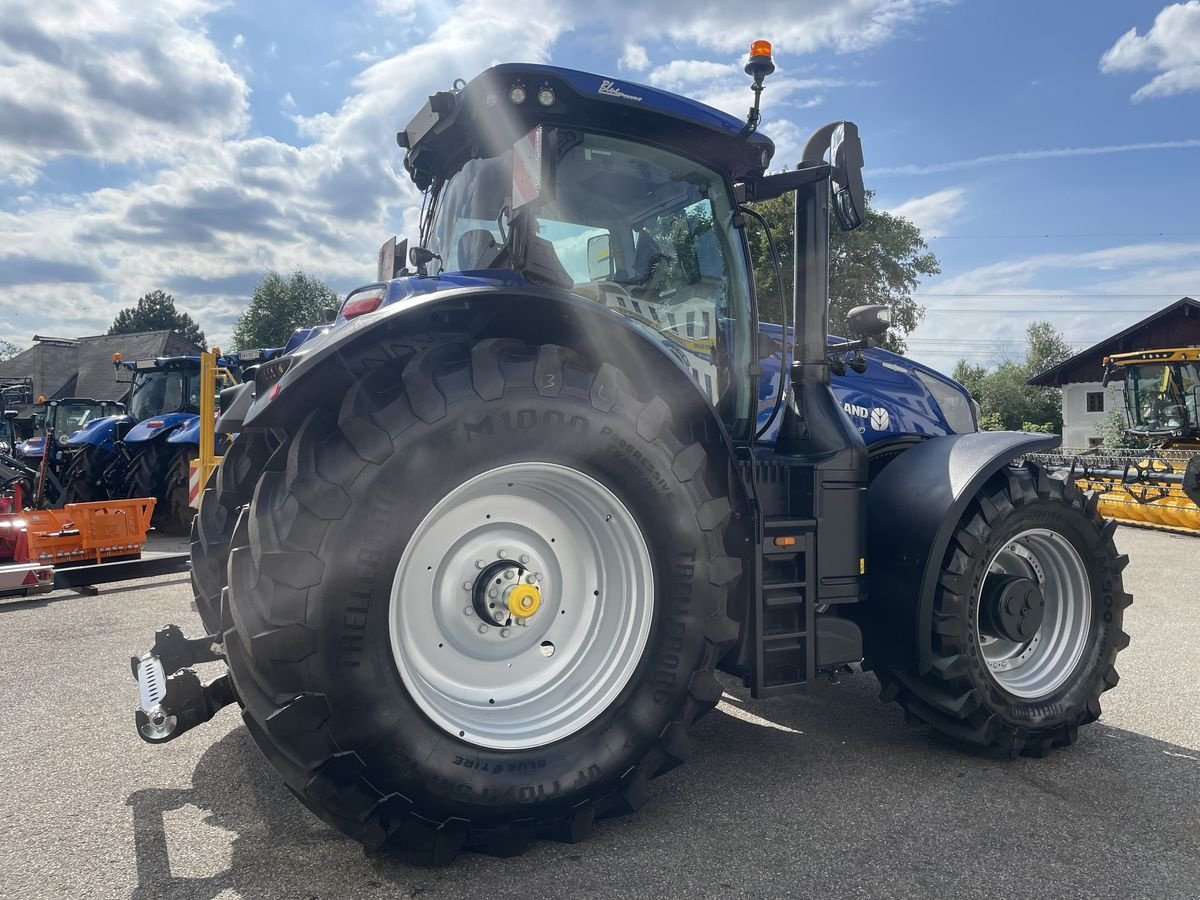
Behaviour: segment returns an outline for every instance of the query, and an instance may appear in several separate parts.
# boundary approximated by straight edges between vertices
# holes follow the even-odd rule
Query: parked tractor
[[[757,128],[763,79],[773,71],[769,44],[756,41],[748,66],[755,102],[747,121],[652,87],[546,65],[502,64],[431,98],[398,137],[407,171],[425,199],[419,239],[372,284],[349,294],[331,330],[259,368],[253,381],[226,392],[219,431],[240,433],[206,488],[192,538],[193,584],[206,635],[190,639],[170,625],[133,665],[141,693],[135,728],[149,743],[169,742],[235,701],[256,743],[299,800],[328,823],[368,845],[442,863],[464,849],[512,855],[538,837],[580,841],[598,818],[632,812],[648,801],[647,781],[688,760],[690,725],[722,699],[721,669],[764,698],[829,684],[861,666],[874,670],[884,696],[960,745],[1001,756],[1046,754],[1100,716],[1100,694],[1116,685],[1115,656],[1126,644],[1121,557],[1092,498],[1022,457],[1054,444],[1054,436],[978,431],[963,388],[895,355],[864,349],[888,324],[884,307],[858,307],[844,339],[828,338],[829,221],[855,229],[865,217],[861,143],[854,123],[834,122],[811,135],[797,168],[767,175],[775,147]],[[795,293],[790,322],[760,326],[746,236],[747,203],[795,194]],[[219,659],[227,671],[205,685],[191,665]]]
[[[31,417],[34,434],[16,445],[14,455],[39,473],[37,485],[31,496],[34,507],[61,506],[66,500],[64,479],[70,455],[69,442],[70,436],[97,419],[124,415],[124,404],[114,401],[79,398],[39,399],[43,408]],[[49,444],[50,452],[45,451]]]
[[[193,514],[189,501],[189,465],[197,456],[201,438],[201,362],[199,357],[170,357],[125,361],[116,353],[113,361],[119,375],[129,372],[128,412],[93,420],[69,437],[66,446],[71,454],[63,480],[67,502],[87,502],[105,499],[151,497],[157,499],[153,524],[162,533],[187,535]],[[225,386],[236,384],[241,370],[273,355],[275,351],[254,350],[225,355],[219,359],[218,381]]]
[[[1118,378],[1122,381],[1126,414],[1125,438],[1142,446],[1061,452],[1040,456],[1040,462],[1066,472],[1083,490],[1097,492],[1101,514],[1127,523],[1190,533],[1200,533],[1200,348],[1175,348],[1124,353],[1105,358],[1104,386]]]

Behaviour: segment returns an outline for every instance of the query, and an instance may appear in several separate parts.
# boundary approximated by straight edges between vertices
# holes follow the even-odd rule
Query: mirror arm
[[[798,169],[752,179],[735,186],[734,195],[738,204],[757,202],[769,200],[829,177],[832,168],[826,163],[819,162],[810,164],[804,164]]]

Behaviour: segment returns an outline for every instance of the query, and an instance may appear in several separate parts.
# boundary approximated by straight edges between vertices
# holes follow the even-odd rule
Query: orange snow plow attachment
[[[52,565],[61,565],[79,562],[94,563],[139,555],[145,543],[155,502],[154,498],[135,498],[90,503],[70,504],[61,509],[27,510],[11,518],[19,521],[20,537],[26,543],[24,548],[18,547],[17,560]]]

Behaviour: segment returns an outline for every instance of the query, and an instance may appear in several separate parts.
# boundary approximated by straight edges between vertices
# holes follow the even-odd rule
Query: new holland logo
[[[890,423],[890,417],[886,408],[872,408],[870,416],[870,424],[872,429],[878,431],[884,431],[889,429]]]

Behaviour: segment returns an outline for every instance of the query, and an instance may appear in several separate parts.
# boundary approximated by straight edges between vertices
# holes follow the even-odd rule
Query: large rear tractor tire
[[[721,694],[712,669],[739,631],[726,606],[742,568],[723,546],[731,506],[701,444],[681,440],[663,399],[637,400],[626,376],[608,364],[594,368],[564,348],[491,338],[469,346],[438,346],[370,371],[334,408],[313,410],[292,433],[287,452],[273,456],[234,532],[228,596],[234,627],[224,634],[228,660],[249,731],[296,795],[322,819],[366,844],[430,863],[446,863],[462,848],[502,855],[518,854],[533,837],[582,840],[596,817],[634,811],[647,797],[647,780],[688,758],[688,725]]]
[[[1094,498],[1083,495],[1071,482],[1052,477],[1031,462],[1019,467],[1008,467],[989,480],[969,504],[954,533],[938,579],[930,628],[935,663],[925,672],[874,665],[884,700],[895,700],[911,714],[964,746],[996,755],[1044,755],[1049,749],[1074,743],[1079,727],[1100,717],[1100,695],[1118,684],[1115,657],[1130,641],[1122,629],[1123,613],[1133,598],[1123,590],[1121,573],[1128,559],[1118,554],[1111,538],[1116,525],[1099,517]]]
[[[235,525],[243,507],[250,502],[252,492],[271,455],[280,446],[280,441],[269,432],[252,430],[242,432],[225,453],[221,464],[209,479],[203,490],[199,511],[193,520],[190,533],[191,547],[191,578],[196,608],[209,635],[233,626],[231,621],[222,622],[222,595],[227,585],[227,573],[230,545]]]
[[[161,533],[176,536],[189,535],[196,512],[189,503],[190,463],[197,455],[194,449],[186,445],[177,447],[169,444],[164,447],[164,451],[169,454],[164,484],[162,490],[161,510],[155,508],[158,515],[157,528]]]
[[[62,482],[64,486],[62,504],[94,502],[112,499],[110,492],[103,480],[103,471],[111,456],[94,445],[87,445],[75,451],[63,471]]]

